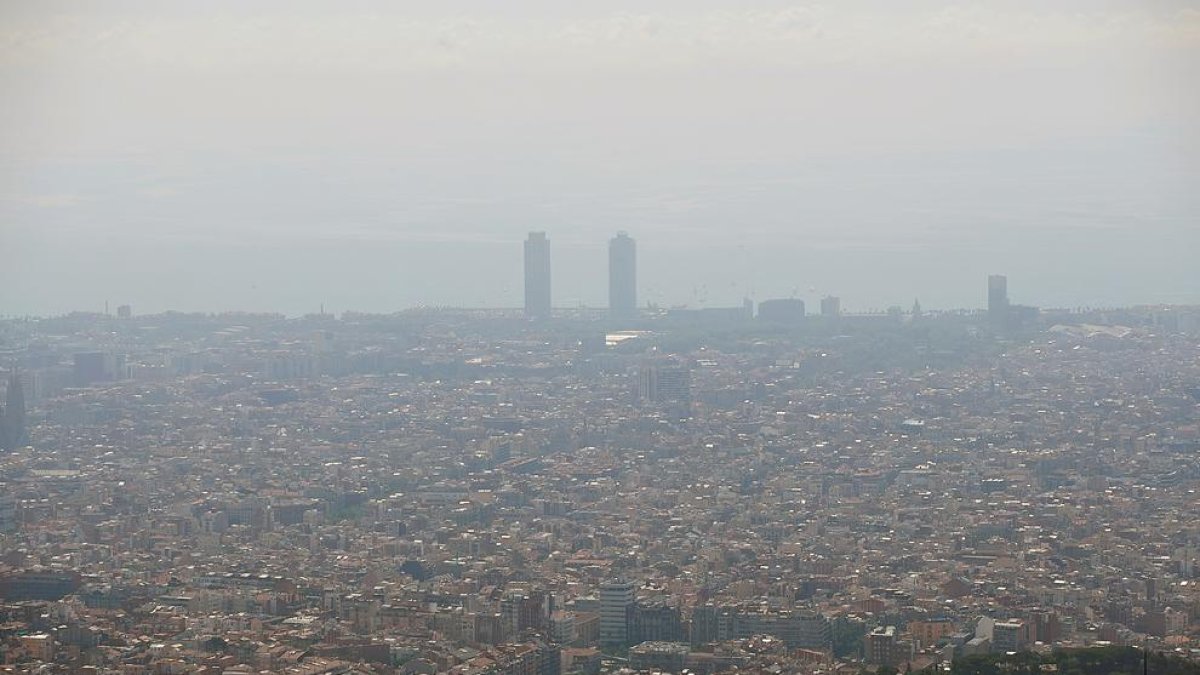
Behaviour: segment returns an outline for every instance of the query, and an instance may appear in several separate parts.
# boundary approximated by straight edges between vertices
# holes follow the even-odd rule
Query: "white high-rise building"
[[[634,582],[624,579],[612,579],[601,584],[599,588],[600,615],[599,638],[602,645],[625,645],[628,640],[628,628],[630,616],[635,599],[636,588]]]

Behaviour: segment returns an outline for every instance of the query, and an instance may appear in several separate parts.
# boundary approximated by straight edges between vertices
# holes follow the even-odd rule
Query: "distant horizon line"
[[[45,320],[78,316],[101,317],[124,320],[172,315],[182,315],[215,317],[228,316],[271,316],[293,319],[327,316],[336,319],[347,314],[370,316],[389,316],[417,312],[471,312],[519,315],[524,318],[525,308],[518,306],[415,305],[390,311],[369,311],[346,309],[339,312],[320,310],[299,315],[270,310],[247,310],[229,309],[214,311],[169,309],[123,317],[111,312],[76,309],[59,314],[32,314],[14,315],[0,314],[0,321]],[[1083,314],[1088,313],[1139,310],[1200,310],[1200,304],[1147,303],[1117,306],[1031,307],[1041,313]],[[636,316],[627,318],[653,318],[673,311],[744,310],[744,305],[697,306],[674,305],[666,307],[639,307]],[[819,312],[805,313],[804,318],[822,319],[826,318],[886,316],[898,307],[903,315],[912,315],[912,309],[894,305],[890,308],[855,311],[842,311],[832,317]],[[960,316],[987,315],[987,307],[956,308],[942,309],[921,307],[921,315],[955,315]],[[605,306],[576,305],[572,306],[552,306],[551,310],[557,314],[576,312],[607,314],[612,310]],[[754,302],[755,307],[765,301],[803,299],[795,298],[770,298]],[[534,324],[539,320],[531,319]]]

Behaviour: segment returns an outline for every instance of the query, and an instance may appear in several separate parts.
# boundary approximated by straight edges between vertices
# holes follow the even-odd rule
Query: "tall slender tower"
[[[1003,326],[1007,320],[1009,308],[1009,301],[1007,291],[1007,279],[1005,275],[988,275],[988,311],[990,323],[998,327]]]
[[[7,387],[5,405],[3,413],[3,439],[4,449],[12,449],[23,446],[26,442],[26,408],[23,387],[18,372],[15,367],[11,372]]]
[[[636,315],[637,302],[636,291],[636,242],[626,232],[619,232],[609,243],[609,300],[610,314],[615,318],[631,318]]]
[[[550,244],[545,232],[530,232],[524,244],[524,269],[525,313],[528,318],[542,320],[550,318],[551,310],[551,287]]]

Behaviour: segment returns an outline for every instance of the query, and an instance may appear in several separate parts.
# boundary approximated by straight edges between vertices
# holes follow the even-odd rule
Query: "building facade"
[[[637,302],[636,291],[636,242],[626,232],[619,232],[609,243],[609,309],[612,317],[626,319],[636,315]]]
[[[825,296],[821,301],[821,315],[825,317],[835,317],[839,316],[841,311],[840,306],[840,298],[833,296]]]
[[[626,645],[629,640],[629,625],[635,598],[635,586],[633,582],[625,579],[612,579],[601,584],[599,588],[600,616],[600,643],[604,645]]]
[[[988,312],[989,320],[995,325],[999,326],[1004,324],[1007,318],[1009,303],[1007,288],[1007,278],[1003,275],[988,275]]]
[[[545,232],[530,232],[524,244],[524,273],[525,313],[528,318],[541,320],[548,319],[551,313],[551,277],[550,244]]]

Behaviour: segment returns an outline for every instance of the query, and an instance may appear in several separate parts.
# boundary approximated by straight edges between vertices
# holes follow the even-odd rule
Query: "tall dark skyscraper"
[[[551,312],[551,283],[550,244],[545,232],[530,232],[524,244],[524,271],[525,313],[528,318],[537,319],[549,319]]]
[[[609,304],[611,316],[618,318],[629,318],[635,316],[637,306],[636,283],[636,242],[623,231],[609,241]]]
[[[1003,275],[988,275],[988,312],[990,321],[993,325],[1001,326],[1006,322],[1009,306],[1009,301],[1007,291],[1007,278]]]
[[[23,388],[18,372],[14,367],[12,371],[8,382],[2,424],[0,424],[0,442],[4,449],[12,449],[23,446],[26,442],[26,409]]]

